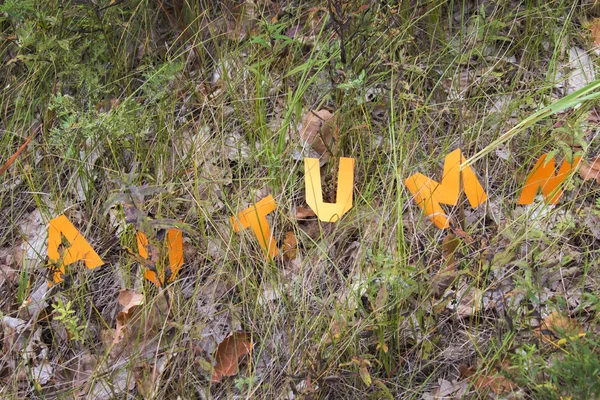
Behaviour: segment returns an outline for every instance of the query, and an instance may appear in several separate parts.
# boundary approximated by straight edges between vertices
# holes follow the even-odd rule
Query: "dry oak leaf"
[[[251,353],[253,345],[250,335],[244,332],[236,332],[223,340],[218,346],[215,355],[216,364],[214,368],[211,383],[217,383],[221,381],[224,376],[235,376],[238,372],[238,363],[244,356]]]
[[[131,312],[134,308],[143,304],[145,296],[133,290],[125,289],[119,293],[118,301],[123,307],[116,317],[117,322],[116,329],[113,341],[113,345],[119,343],[124,337],[125,332],[124,331],[127,323],[131,317]]]
[[[300,137],[301,141],[308,144],[326,160],[329,158],[333,142],[336,125],[336,120],[332,113],[324,108],[318,111],[310,111],[302,118],[302,130],[300,133]]]
[[[579,172],[582,178],[586,181],[594,179],[600,184],[600,156],[596,156],[591,162],[583,161],[582,162],[580,167]]]

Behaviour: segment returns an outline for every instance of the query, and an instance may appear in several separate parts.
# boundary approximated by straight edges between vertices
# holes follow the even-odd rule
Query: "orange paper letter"
[[[60,263],[59,267],[59,271],[54,272],[53,279],[54,283],[59,283],[63,281],[62,275],[66,274],[64,267],[82,259],[89,270],[103,265],[104,263],[99,256],[72,223],[68,220],[66,216],[62,215],[51,220],[49,224],[48,233],[48,258],[51,263]],[[61,261],[61,251],[58,250],[62,243],[61,233],[69,243],[69,247],[64,249]]]
[[[183,251],[183,233],[176,229],[169,229],[167,233],[167,245],[169,261],[170,276],[168,280],[170,283],[174,280],[184,262]],[[148,260],[149,254],[149,245],[148,240],[145,234],[141,232],[136,232],[136,238],[138,246],[138,251],[141,257]],[[155,272],[147,268],[144,273],[145,278],[160,287],[162,282],[165,280],[165,273],[164,268],[160,273],[160,278],[159,280]]]
[[[466,162],[459,148],[446,156],[444,163],[444,169],[441,183],[436,182],[420,173],[416,173],[404,181],[405,184],[417,203],[424,211],[428,218],[440,229],[448,228],[450,225],[449,220],[440,204],[456,205],[458,201],[460,192],[460,181],[462,175],[462,187],[472,207],[475,208],[487,200],[487,196],[475,173],[470,166],[460,172],[460,162]]]
[[[340,163],[337,186],[336,203],[324,203],[323,199],[319,159],[313,158],[304,158],[305,172],[305,185],[306,199],[307,203],[319,218],[322,222],[335,222],[351,209],[353,204],[354,162],[354,158],[341,158]]]
[[[546,162],[546,158],[547,154],[543,154],[536,163],[524,186],[518,201],[518,205],[531,204],[540,188],[547,203],[553,204],[557,204],[563,192],[558,188],[568,176],[575,171],[576,167],[579,163],[581,157],[575,157],[573,165],[565,160],[555,176],[555,163],[553,158]]]
[[[240,212],[237,217],[231,217],[230,220],[233,226],[235,233],[251,227],[259,242],[267,258],[273,258],[278,254],[278,250],[276,246],[267,221],[266,216],[277,208],[276,204],[273,197],[270,195],[252,206]]]

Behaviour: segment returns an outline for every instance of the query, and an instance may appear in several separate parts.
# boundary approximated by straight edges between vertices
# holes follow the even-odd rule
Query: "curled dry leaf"
[[[246,355],[251,353],[253,345],[249,334],[242,332],[236,332],[223,340],[219,345],[215,354],[216,364],[214,368],[211,383],[219,383],[224,376],[235,376],[238,372],[238,365],[241,359]]]
[[[583,161],[579,170],[581,177],[586,181],[594,179],[600,184],[600,156],[596,156],[591,162]]]
[[[125,289],[119,293],[118,301],[123,307],[117,316],[117,320],[116,329],[113,341],[114,344],[118,343],[126,336],[124,331],[127,323],[131,317],[131,313],[135,307],[142,305],[144,301],[144,296],[136,291]]]
[[[323,109],[318,111],[310,111],[303,117],[302,122],[303,127],[300,133],[300,137],[301,141],[309,145],[326,160],[331,156],[331,153],[336,125],[336,120],[332,113],[327,110]]]

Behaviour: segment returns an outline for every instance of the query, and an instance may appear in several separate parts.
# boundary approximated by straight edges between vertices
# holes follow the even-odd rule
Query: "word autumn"
[[[450,227],[450,221],[440,204],[455,206],[459,200],[461,188],[474,209],[487,200],[487,196],[471,166],[460,170],[460,165],[466,160],[458,148],[447,155],[444,161],[443,175],[440,183],[418,172],[403,181],[416,202],[437,228],[444,229]],[[324,203],[323,198],[319,159],[306,158],[304,162],[306,202],[322,222],[336,222],[353,207],[354,170],[354,158],[340,158],[336,199],[336,203]],[[58,266],[53,275],[54,284],[62,281],[66,266],[80,260],[84,261],[87,268],[92,269],[104,264],[100,257],[65,216],[62,215],[50,221],[48,236],[48,257],[51,264]],[[562,194],[561,185],[576,169],[582,157],[576,157],[572,164],[565,160],[556,173],[554,158],[546,159],[548,154],[543,154],[537,161],[526,181],[518,201],[520,205],[532,203],[539,189],[542,193],[545,201],[551,204],[557,204]],[[230,218],[235,233],[251,228],[268,260],[279,254],[266,217],[277,208],[274,198],[270,195]],[[170,276],[166,277],[172,282],[183,264],[183,235],[181,231],[171,228],[166,235]],[[157,251],[142,232],[137,232],[136,236],[139,255],[144,259],[156,263]],[[166,280],[164,271],[159,272],[146,268],[144,277],[158,286]],[[62,258],[59,249],[61,245],[61,234],[69,243],[69,247],[64,250]]]

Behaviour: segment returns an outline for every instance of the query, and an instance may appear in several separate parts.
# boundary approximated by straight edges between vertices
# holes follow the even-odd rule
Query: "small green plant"
[[[54,319],[62,323],[72,341],[77,341],[83,343],[84,338],[83,335],[86,325],[81,325],[79,320],[75,315],[75,310],[72,309],[72,303],[70,300],[65,304],[59,297],[56,304],[52,304]]]
[[[550,367],[550,374],[551,380],[563,395],[571,396],[572,399],[597,398],[600,396],[600,359],[598,356],[598,343],[586,338],[572,340],[568,343],[564,357],[558,357]]]
[[[240,377],[236,379],[235,380],[235,387],[241,392],[245,391],[246,387],[249,390],[253,388],[256,384],[258,382],[258,378],[255,376],[250,376],[246,377]]]

